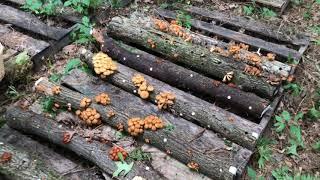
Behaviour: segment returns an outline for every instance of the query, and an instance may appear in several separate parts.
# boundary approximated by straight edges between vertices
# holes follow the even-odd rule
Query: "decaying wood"
[[[177,65],[169,61],[162,59],[133,47],[120,43],[116,44],[115,41],[110,38],[106,38],[101,50],[104,51],[114,59],[123,64],[167,83],[174,86],[190,91],[194,92],[195,95],[209,97],[216,102],[217,105],[221,105],[234,110],[239,109],[243,115],[250,115],[253,117],[259,118],[262,113],[269,102],[267,100],[263,99],[252,93],[246,93],[237,88],[229,87],[228,85],[204,76],[200,74]]]
[[[288,65],[284,63],[277,61],[271,61],[266,58],[268,57],[262,56],[261,59],[261,64],[259,65],[262,69],[264,73],[263,72],[264,77],[269,75],[269,73],[277,75],[281,77],[288,77],[289,73],[290,72],[292,68]],[[192,37],[191,40],[192,43],[206,47],[210,49],[213,47],[219,47],[223,49],[228,49],[229,45],[229,43],[224,42],[220,40],[215,39],[205,35],[184,29],[185,33]],[[239,54],[242,58],[243,57],[241,61],[243,61],[248,64],[251,65],[255,65],[255,63],[249,60],[247,60],[246,55],[251,53],[253,53],[249,51],[244,49],[241,49]],[[157,29],[158,27],[153,22],[153,26]]]
[[[0,24],[0,41],[3,45],[8,47],[14,50],[22,52],[23,51],[27,51],[30,56],[33,56],[38,53],[50,46],[47,42],[40,40],[35,39],[29,36],[23,34],[14,30],[8,26]]]
[[[59,177],[67,179],[92,179],[103,180],[95,173],[99,173],[97,168],[94,169],[86,167],[81,164],[80,160],[68,159],[71,157],[66,157],[56,152],[48,147],[13,129],[5,125],[0,130],[0,142],[11,145],[18,149],[24,149],[29,153],[41,159],[46,167],[49,167],[55,171],[56,171]]]
[[[4,52],[4,47],[1,43],[0,41],[0,83],[4,77],[5,73],[4,64],[4,58],[2,57]]]
[[[149,83],[155,88],[154,92],[150,96],[148,100],[155,104],[156,98],[155,96],[161,92],[172,92],[176,97],[175,103],[170,109],[171,112],[193,122],[198,122],[203,126],[216,132],[222,134],[227,138],[249,149],[254,149],[257,138],[252,136],[252,133],[259,135],[260,133],[260,129],[258,125],[231,113],[214,105],[200,99],[190,94],[186,93],[147,75],[143,75],[147,81]],[[117,68],[118,72],[107,79],[107,81],[131,93],[137,90],[131,80],[134,75],[141,73],[135,70],[118,63]],[[75,70],[69,74],[71,75],[65,77],[62,81],[71,85],[73,79],[77,77],[81,79],[88,79],[87,74],[79,70]],[[88,51],[79,50],[85,53],[85,60],[92,68],[92,54]],[[149,60],[143,60],[143,55],[139,60],[128,58],[127,56],[125,62],[120,60],[124,58],[119,58],[120,63],[133,62],[145,62]],[[108,47],[114,42],[111,41],[107,41]],[[244,104],[240,107],[248,106],[250,104]],[[175,72],[179,72],[179,69],[175,69]],[[76,86],[79,84],[72,84],[72,86]],[[114,51],[119,48],[114,47]],[[249,110],[246,107],[244,111]],[[120,54],[126,55],[121,52]],[[156,68],[154,72],[157,72]],[[197,80],[192,82],[198,82]],[[147,62],[146,66],[148,66]]]
[[[70,150],[81,156],[94,163],[103,170],[110,175],[116,170],[115,162],[111,160],[108,156],[108,152],[110,151],[111,147],[107,145],[93,141],[94,142],[88,143],[84,138],[74,135],[71,141],[67,144],[63,144],[63,133],[71,130],[63,126],[61,127],[58,123],[51,119],[47,118],[42,115],[36,114],[30,111],[24,111],[17,107],[10,107],[6,113],[7,122],[10,127],[16,129],[25,133],[35,135],[43,138],[60,146]],[[147,179],[161,179],[158,173],[151,169],[148,171],[145,169],[147,165],[140,163],[136,163],[133,167],[131,171],[126,175],[125,179],[131,179],[136,176],[141,176]]]
[[[288,58],[291,57],[296,59],[300,59],[301,56],[299,52],[293,49],[288,48],[285,46],[270,42],[268,42],[262,39],[257,38],[238,32],[210,23],[194,19],[191,19],[190,22],[193,27],[197,29],[206,31],[207,32],[212,33],[215,35],[219,36],[238,42],[247,44],[256,48],[261,48],[261,50],[263,50],[277,54],[279,56]],[[161,16],[165,18],[174,19],[176,19],[176,13],[172,11],[160,9],[159,8],[156,12]]]
[[[61,9],[57,9],[57,12],[60,12],[56,15],[66,20],[77,23],[81,22],[81,14],[80,14],[76,12],[72,9],[68,7],[64,7]],[[24,5],[26,0],[4,0],[6,1],[14,3],[18,5],[22,6]]]
[[[48,167],[44,166],[45,165],[41,159],[29,152],[28,152],[18,149],[11,145],[6,143],[4,143],[0,145],[0,152],[1,160],[0,173],[6,177],[4,178],[15,179],[22,179],[26,180],[43,179],[54,180],[59,179],[58,173]],[[8,154],[7,158],[3,158],[4,154],[6,154],[7,153],[11,153],[9,154]]]
[[[100,113],[103,122],[115,128],[120,123],[124,124],[125,130],[128,128],[127,123],[128,119],[134,117],[139,117],[143,118],[149,115],[156,115],[163,119],[164,124],[170,124],[175,127],[171,132],[164,129],[156,131],[146,131],[139,137],[142,139],[149,139],[150,143],[165,152],[170,152],[171,156],[183,163],[187,164],[191,161],[197,162],[200,166],[199,172],[216,179],[232,179],[237,175],[241,175],[247,162],[251,156],[252,152],[233,143],[232,146],[232,151],[229,151],[224,142],[215,134],[179,117],[175,117],[168,113],[159,111],[156,106],[146,102],[135,96],[111,85],[97,86],[97,83],[105,84],[103,81],[92,83],[88,80],[82,79],[75,79],[73,84],[82,83],[82,86],[78,86],[76,90],[80,92],[90,92],[91,95],[83,95],[63,87],[62,86],[60,95],[53,95],[51,90],[55,85],[42,78],[37,81],[37,85],[45,90],[46,94],[54,98],[54,100],[60,103],[70,103],[73,108],[77,109],[81,106],[79,102],[86,96],[92,98],[99,93],[104,92],[110,94],[112,102],[109,106],[104,106],[93,103],[90,106],[94,108]],[[238,169],[235,175],[233,171],[229,172],[230,167]],[[115,116],[110,117],[107,115],[111,112],[115,112]],[[71,83],[65,85],[71,87]]]
[[[29,13],[21,11],[9,6],[3,5],[0,4],[0,20],[14,25],[16,26],[27,30],[44,36],[55,40],[59,40],[61,38],[66,34],[70,31],[69,30],[60,28],[52,27],[49,26],[45,24],[41,21],[35,16]]]
[[[120,17],[115,17],[109,24],[108,29],[108,33],[114,37],[120,38],[125,41],[134,43],[149,49],[170,58],[175,62],[184,64],[192,68],[212,76],[217,79],[222,80],[227,73],[232,71],[234,75],[232,82],[239,86],[243,90],[249,92],[254,92],[260,96],[263,97],[271,98],[276,90],[276,87],[270,85],[264,79],[248,75],[243,72],[245,68],[245,63],[236,61],[232,59],[216,55],[210,52],[210,50],[206,48],[186,42],[183,40],[154,29],[148,26],[143,19],[134,17],[130,18]],[[155,42],[155,47],[151,48],[147,40]]]
[[[252,32],[279,40],[283,42],[289,43],[295,45],[303,45],[308,44],[308,40],[309,41],[307,37],[303,35],[297,35],[293,36],[288,33],[286,33],[282,31],[276,31],[277,27],[274,27],[268,24],[268,25],[264,23],[257,21],[251,18],[251,19],[245,17],[237,16],[231,16],[228,14],[224,12],[215,10],[208,10],[206,9],[193,6],[186,6],[178,3],[177,7],[182,9],[192,14],[199,15],[203,17],[209,18],[216,21],[229,24],[235,26],[239,28],[243,28],[247,30]]]

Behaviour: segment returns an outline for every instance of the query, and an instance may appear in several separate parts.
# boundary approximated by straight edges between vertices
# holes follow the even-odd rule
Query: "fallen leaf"
[[[66,131],[68,132],[64,132],[63,135],[63,142],[64,144],[68,144],[71,140],[75,133],[75,131]]]
[[[1,163],[5,163],[9,162],[12,158],[12,153],[8,152],[4,152],[1,156],[0,161]]]

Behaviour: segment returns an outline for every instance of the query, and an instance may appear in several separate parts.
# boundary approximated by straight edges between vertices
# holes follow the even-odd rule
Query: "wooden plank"
[[[301,56],[298,55],[300,55],[298,51],[285,47],[287,46],[277,44],[270,42],[244,34],[239,32],[233,31],[229,29],[199,20],[193,19],[191,19],[191,24],[194,28],[208,32],[234,41],[247,44],[256,48],[261,48],[261,50],[263,50],[277,54],[279,56],[288,58],[291,57],[297,59]],[[159,9],[155,12],[159,15],[166,18],[172,19],[176,19],[176,14],[175,12],[166,10]]]
[[[271,6],[282,9],[284,5],[289,1],[287,0],[256,0],[256,2],[261,3],[266,5]]]
[[[100,113],[103,122],[115,128],[119,123],[123,123],[125,131],[128,128],[127,123],[128,119],[134,117],[139,117],[143,118],[149,115],[155,115],[160,117],[166,125],[171,124],[176,128],[169,132],[164,129],[156,131],[146,131],[138,137],[142,139],[148,139],[152,145],[166,152],[170,151],[171,156],[185,164],[195,160],[200,166],[199,171],[209,177],[216,179],[232,179],[244,172],[245,165],[251,156],[252,152],[235,144],[232,145],[232,151],[227,150],[225,142],[215,134],[179,117],[175,117],[168,113],[159,111],[156,106],[145,102],[133,95],[111,85],[106,85],[100,81],[95,82],[88,79],[74,79],[74,82],[65,82],[67,86],[72,88],[79,92],[85,93],[90,93],[90,95],[83,95],[63,87],[61,87],[61,92],[58,96],[52,95],[51,89],[55,85],[43,79],[37,80],[37,85],[44,88],[47,95],[53,97],[56,102],[63,103],[70,103],[72,107],[78,109],[80,100],[86,97],[92,98],[99,93],[104,92],[111,95],[112,103],[107,106],[102,106],[95,103],[91,103],[90,107],[94,108]],[[112,121],[108,116],[109,111],[115,112],[116,115],[112,117]],[[233,171],[229,172],[229,168],[237,170]],[[71,87],[76,83],[78,87]]]
[[[181,5],[177,5],[177,7],[181,8],[190,13],[194,14],[213,19],[214,20],[233,25],[240,28],[243,28],[250,31],[269,37],[271,37],[278,40],[296,45],[302,45],[306,44],[309,40],[305,35],[300,35],[298,34],[294,36],[290,35],[288,35],[285,33],[281,31],[276,31],[273,29],[279,29],[277,28],[258,21],[244,17],[238,16],[233,16],[220,11],[211,11],[193,6],[187,6],[183,5],[179,4]],[[159,9],[155,10],[159,12]]]
[[[256,93],[258,96],[269,99],[272,98],[277,87],[269,84],[266,78],[249,75],[243,71],[247,65],[243,62],[234,60],[234,59],[215,54],[208,49],[204,47],[187,42],[181,38],[176,37],[150,27],[149,18],[144,16],[133,16],[129,18],[123,17],[116,17],[112,19],[108,26],[108,35],[118,39],[121,39],[127,43],[137,44],[142,47],[159,54],[171,61],[177,64],[182,64],[195,71],[200,72],[219,81],[222,81],[226,74],[231,71],[235,74],[230,82],[236,85],[240,89],[246,92]],[[150,40],[157,45],[151,47],[149,42]]]
[[[43,138],[50,142],[54,143],[64,148],[68,149],[94,163],[103,170],[110,175],[116,170],[116,166],[115,162],[111,160],[108,156],[108,152],[111,150],[111,146],[95,141],[90,142],[92,143],[87,142],[85,138],[75,135],[69,143],[65,144],[62,140],[64,132],[70,131],[72,130],[64,126],[60,126],[57,122],[42,115],[36,114],[34,112],[22,110],[18,107],[9,107],[6,113],[6,117],[9,127],[13,128],[25,133],[38,136]],[[148,171],[146,169],[146,165],[143,163],[136,163],[133,167],[131,171],[126,176],[126,178],[131,179],[137,176],[141,176],[147,179],[156,180],[161,178],[157,172],[152,169]]]
[[[58,28],[49,26],[44,23],[35,16],[29,13],[18,10],[12,7],[0,4],[0,20],[14,25],[16,26],[24,29],[41,35],[55,40],[59,40],[62,37],[67,33],[70,32],[66,29]]]
[[[30,56],[33,56],[38,53],[50,46],[47,42],[40,40],[35,39],[29,36],[23,34],[19,32],[15,31],[11,28],[7,26],[0,24],[0,42],[4,45],[14,50],[22,52],[23,51],[27,51]]]
[[[79,157],[77,157],[70,159],[56,152],[52,149],[43,144],[25,135],[24,135],[17,131],[8,127],[7,124],[0,129],[0,142],[9,145],[13,146],[14,148],[21,149],[41,159],[46,167],[49,167],[57,172],[57,173],[61,178],[70,179],[91,179],[104,180],[95,174],[98,173],[97,167],[96,169],[89,168],[83,165],[82,159],[74,160]]]

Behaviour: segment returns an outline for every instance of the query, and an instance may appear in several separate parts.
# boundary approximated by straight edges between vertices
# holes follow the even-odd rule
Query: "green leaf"
[[[64,4],[64,6],[67,6],[65,7],[72,5],[72,2],[69,0],[70,1],[66,1]]]
[[[276,128],[276,132],[281,132],[285,129],[286,125],[285,122],[282,117],[279,116],[275,116],[276,123],[274,125]]]
[[[302,112],[297,112],[299,113],[295,115],[294,120],[296,122],[301,119],[303,119],[304,115],[304,113]]]
[[[248,166],[247,168],[247,172],[250,179],[251,180],[256,180],[257,177],[256,172],[255,170]]]
[[[298,156],[297,150],[298,146],[294,141],[291,143],[291,146],[287,148],[287,154],[291,155],[295,155]]]
[[[243,10],[245,15],[249,16],[253,14],[254,11],[254,7],[249,5],[247,6],[245,6],[247,5],[243,6]]]
[[[15,58],[15,63],[18,65],[24,65],[28,63],[30,59],[30,57],[27,52],[28,51],[26,51],[19,53]]]
[[[317,141],[317,142],[312,145],[312,148],[315,150],[320,152],[320,140]]]
[[[72,70],[78,68],[82,66],[82,63],[80,59],[78,58],[74,58],[76,59],[72,59],[68,61],[64,69],[64,75],[66,75]]]
[[[304,143],[303,142],[301,130],[300,126],[296,125],[291,125],[290,128],[290,136],[294,138],[297,142],[299,146],[304,147]]]
[[[318,110],[314,107],[310,109],[308,113],[309,116],[313,119],[320,119],[320,111]]]
[[[56,74],[51,74],[49,78],[49,81],[52,82],[56,83],[60,81],[62,77],[62,74],[54,73]]]
[[[127,175],[131,170],[134,164],[134,162],[132,162],[129,164],[128,164],[125,162],[119,161],[121,162],[115,162],[116,166],[117,166],[117,170],[113,173],[112,178],[117,177],[119,177],[120,173],[124,171],[123,176]]]
[[[289,168],[286,166],[282,166],[284,167],[278,168],[272,171],[272,176],[277,180],[289,180]]]
[[[151,159],[151,153],[147,152],[144,152],[141,148],[137,148],[135,149],[129,153],[129,157],[134,160],[137,161],[150,161]]]
[[[281,114],[282,117],[284,117],[282,118],[288,122],[291,120],[291,116],[289,112],[287,111],[283,111]]]
[[[272,152],[270,148],[268,147],[270,146],[259,146],[258,148],[258,152],[260,156],[258,160],[258,164],[260,169],[263,168],[264,168],[265,164],[265,162],[270,160]]]

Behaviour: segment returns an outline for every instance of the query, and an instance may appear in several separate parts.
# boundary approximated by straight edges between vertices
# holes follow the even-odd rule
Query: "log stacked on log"
[[[26,136],[15,130],[10,128],[6,125],[0,129],[0,142],[1,142],[8,146],[11,146],[21,151],[23,149],[26,154],[30,154],[34,157],[37,157],[37,164],[44,165],[53,172],[56,171],[56,176],[60,178],[57,179],[93,179],[102,180],[104,179],[97,175],[98,171],[97,168],[93,168],[85,167],[81,161],[73,159],[69,156],[68,158],[54,151],[48,147]],[[15,170],[13,168],[13,173],[7,175],[8,171],[5,172],[1,171],[2,174],[9,176],[11,180],[13,178],[12,175],[24,176],[20,172],[19,168]],[[30,163],[30,168],[26,168],[26,171],[31,171],[25,174],[33,174],[32,169],[32,163]],[[16,156],[20,154],[13,153],[12,156]],[[15,179],[21,179],[16,177],[15,177]]]
[[[49,141],[72,151],[81,156],[94,163],[103,170],[110,175],[116,170],[116,166],[114,162],[108,157],[108,153],[111,148],[109,145],[102,144],[95,141],[88,143],[84,138],[77,136],[73,136],[71,141],[66,144],[63,141],[63,134],[71,130],[71,129],[64,127],[59,126],[59,124],[52,119],[49,119],[42,115],[36,114],[30,111],[24,111],[17,107],[10,107],[7,111],[6,116],[9,127],[16,129],[25,133],[35,135],[44,138]],[[146,169],[146,165],[142,163],[137,163],[132,169],[129,174],[126,175],[126,178],[131,179],[138,175],[146,178],[147,179],[160,179],[161,177],[158,173],[151,169],[148,172]]]
[[[116,44],[111,38],[106,38],[101,50],[109,54],[114,59],[123,64],[167,83],[185,90],[194,92],[194,94],[200,97],[206,96],[212,100],[218,105],[236,110],[237,108],[246,118],[249,115],[255,118],[259,118],[269,103],[269,101],[261,98],[254,94],[244,92],[237,88],[230,87],[225,84],[202,75],[155,56],[145,52],[141,51],[136,48],[120,43]]]
[[[147,100],[148,100],[156,105],[156,94],[163,92],[172,92],[176,97],[175,102],[171,107],[169,111],[192,122],[197,122],[205,127],[223,135],[227,138],[249,149],[253,149],[256,143],[257,137],[252,136],[252,134],[260,134],[261,129],[258,125],[233,114],[216,106],[175,88],[158,80],[145,75],[142,76],[154,87],[154,91]],[[115,74],[107,78],[107,81],[131,93],[137,89],[131,81],[131,79],[135,74],[139,74],[139,72],[118,63],[117,66],[118,72]],[[76,83],[75,85],[73,79],[79,78],[82,79],[88,79],[87,74],[79,70],[74,70],[69,76],[65,77],[62,81],[72,86],[73,87],[82,86],[82,84]],[[130,62],[140,62],[144,64],[143,56],[138,60],[132,59],[126,56],[126,60],[122,62],[123,57],[117,60],[130,66]],[[80,52],[84,52],[85,60],[92,68],[92,54],[87,50],[80,50]],[[108,47],[112,46],[113,41],[107,41]],[[111,48],[117,52],[118,47]],[[150,72],[159,72],[156,69]],[[174,68],[176,73],[179,70]],[[198,75],[194,74],[194,78]],[[148,64],[145,65],[149,68]],[[195,84],[198,81],[194,81]],[[125,55],[127,54],[119,53]]]
[[[130,117],[140,117],[144,118],[148,115],[157,115],[164,121],[166,125],[170,124],[174,126],[174,130],[169,132],[164,129],[156,131],[146,131],[141,135],[141,139],[148,139],[149,142],[163,151],[168,152],[176,159],[186,164],[192,161],[197,162],[200,166],[199,172],[202,172],[212,178],[223,179],[231,179],[243,172],[244,166],[247,162],[252,152],[233,143],[230,152],[223,140],[219,138],[214,134],[191,123],[181,118],[175,117],[167,113],[160,113],[156,106],[143,102],[141,99],[110,85],[97,86],[96,83],[92,83],[87,79],[75,79],[74,81],[84,85],[75,90],[82,92],[90,92],[91,96],[88,97],[93,97],[97,94],[103,92],[110,94],[112,104],[106,107],[92,103],[90,107],[95,108],[101,115],[103,122],[115,127],[120,123],[124,125],[124,129],[128,129],[127,122]],[[46,93],[54,98],[56,102],[65,103],[69,103],[73,108],[78,109],[80,100],[84,98],[85,96],[63,87],[61,87],[61,94],[52,96],[51,87],[55,86],[42,78],[37,82],[37,86],[41,87]],[[114,112],[116,116],[108,117],[109,112]],[[67,84],[67,86],[72,86]]]
[[[119,17],[114,17],[108,26],[108,32],[111,36],[122,39],[127,42],[136,44],[143,47],[160,54],[169,58],[174,62],[183,64],[193,69],[200,71],[213,77],[221,81],[229,71],[234,73],[234,75],[231,82],[237,85],[242,90],[249,92],[253,92],[262,97],[269,98],[273,97],[276,90],[276,87],[270,85],[266,80],[253,76],[248,75],[243,72],[245,68],[245,63],[235,61],[229,58],[218,56],[210,52],[210,50],[204,47],[188,43],[183,40],[154,29],[151,27],[150,22],[146,21],[145,18],[140,18],[133,16],[131,18]],[[152,49],[150,46],[150,39],[155,45]]]
[[[44,166],[42,159],[40,159],[32,154],[32,153],[17,149],[13,146],[9,144],[5,143],[0,145],[0,162],[1,164],[0,169],[0,173],[6,177],[4,178],[13,179],[45,179],[52,180],[59,179],[58,173],[49,167]]]

